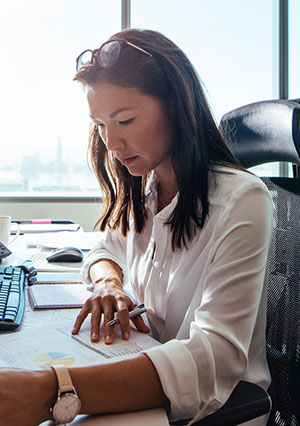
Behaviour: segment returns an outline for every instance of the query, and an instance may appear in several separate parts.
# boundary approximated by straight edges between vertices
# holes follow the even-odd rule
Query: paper
[[[64,323],[68,324],[75,323],[76,318],[79,312],[79,309],[33,309],[30,305],[28,294],[28,286],[26,289],[26,296],[25,311],[23,319],[21,325],[17,330],[18,333],[29,332],[34,328],[40,327],[45,328],[54,327],[58,324]],[[1,348],[1,341],[0,346]],[[0,334],[1,337],[1,331]]]
[[[36,276],[36,280],[35,285],[40,283],[45,284],[54,284],[75,283],[81,283],[79,271],[75,272],[38,272]]]
[[[0,367],[7,367],[31,369],[44,369],[49,368],[53,365],[63,365],[67,367],[75,367],[93,365],[131,358],[143,350],[161,344],[147,335],[131,329],[131,336],[129,341],[122,340],[119,326],[114,327],[117,337],[116,342],[111,345],[105,345],[102,340],[97,343],[90,342],[90,326],[86,325],[75,338],[70,335],[74,322],[48,327],[33,327],[20,332],[0,334]],[[103,329],[101,332],[103,337]]]
[[[53,249],[66,247],[68,246],[72,246],[80,248],[82,250],[89,250],[99,241],[104,237],[104,233],[100,232],[82,232],[70,232],[46,233],[42,235],[33,235],[27,238],[27,246],[30,247],[34,246],[36,247],[49,248]]]
[[[36,284],[28,288],[28,295],[30,303],[33,309],[45,309],[68,308],[78,308],[82,307],[85,301],[91,294],[87,289],[85,285],[81,284]]]
[[[159,344],[159,343],[148,335],[137,331],[135,329],[131,329],[131,337],[129,341],[123,340],[121,335],[120,326],[115,326],[114,333],[115,338],[113,345],[105,345],[103,339],[103,328],[100,337],[100,341],[95,343],[90,341],[90,329],[85,329],[77,335],[73,336],[73,339],[82,345],[89,348],[94,351],[102,357],[103,362],[108,362],[108,361],[125,359],[133,356],[139,353],[144,349],[148,349]]]

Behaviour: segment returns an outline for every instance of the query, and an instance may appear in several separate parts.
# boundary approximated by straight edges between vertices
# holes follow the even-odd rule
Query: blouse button
[[[159,262],[157,261],[154,262],[154,267],[157,268],[159,267]]]

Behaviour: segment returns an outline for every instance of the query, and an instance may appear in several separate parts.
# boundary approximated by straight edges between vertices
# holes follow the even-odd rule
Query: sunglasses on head
[[[152,54],[132,43],[124,39],[117,39],[108,41],[102,44],[99,49],[92,50],[88,49],[82,52],[76,59],[76,71],[78,71],[83,67],[89,64],[91,64],[94,58],[100,67],[105,68],[112,66],[116,62],[119,57],[122,45],[126,44],[143,53],[151,57],[152,57]]]

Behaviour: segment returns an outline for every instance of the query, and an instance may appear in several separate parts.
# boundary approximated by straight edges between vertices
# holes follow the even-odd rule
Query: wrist
[[[51,419],[53,420],[51,413],[51,409],[56,401],[57,391],[58,390],[56,378],[54,372],[50,369],[45,369],[47,370],[30,371],[31,375],[33,373],[36,380],[34,381],[37,385],[36,389],[37,395],[37,400],[40,401],[41,414],[43,421]]]
[[[122,288],[123,278],[123,273],[121,268],[114,262],[106,259],[102,259],[97,262],[91,265],[89,272],[90,278],[94,285],[100,283],[105,282],[110,283],[112,282]]]
[[[103,277],[99,278],[94,282],[94,287],[95,289],[101,287],[105,289],[112,288],[122,289],[123,287],[122,283],[118,278],[114,277],[108,277],[102,278]]]
[[[57,394],[57,398],[54,405],[50,409],[52,415],[54,419],[55,424],[60,425],[66,424],[72,422],[76,416],[80,413],[81,402],[79,398],[73,383],[69,370],[65,367],[61,365],[55,365],[51,366],[56,378],[58,391]]]

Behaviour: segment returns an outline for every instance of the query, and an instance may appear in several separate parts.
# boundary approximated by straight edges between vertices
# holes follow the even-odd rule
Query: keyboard
[[[24,268],[15,266],[9,266],[5,267],[0,265],[0,330],[7,330],[5,331],[13,330],[19,326],[23,317],[25,305],[25,273]]]

